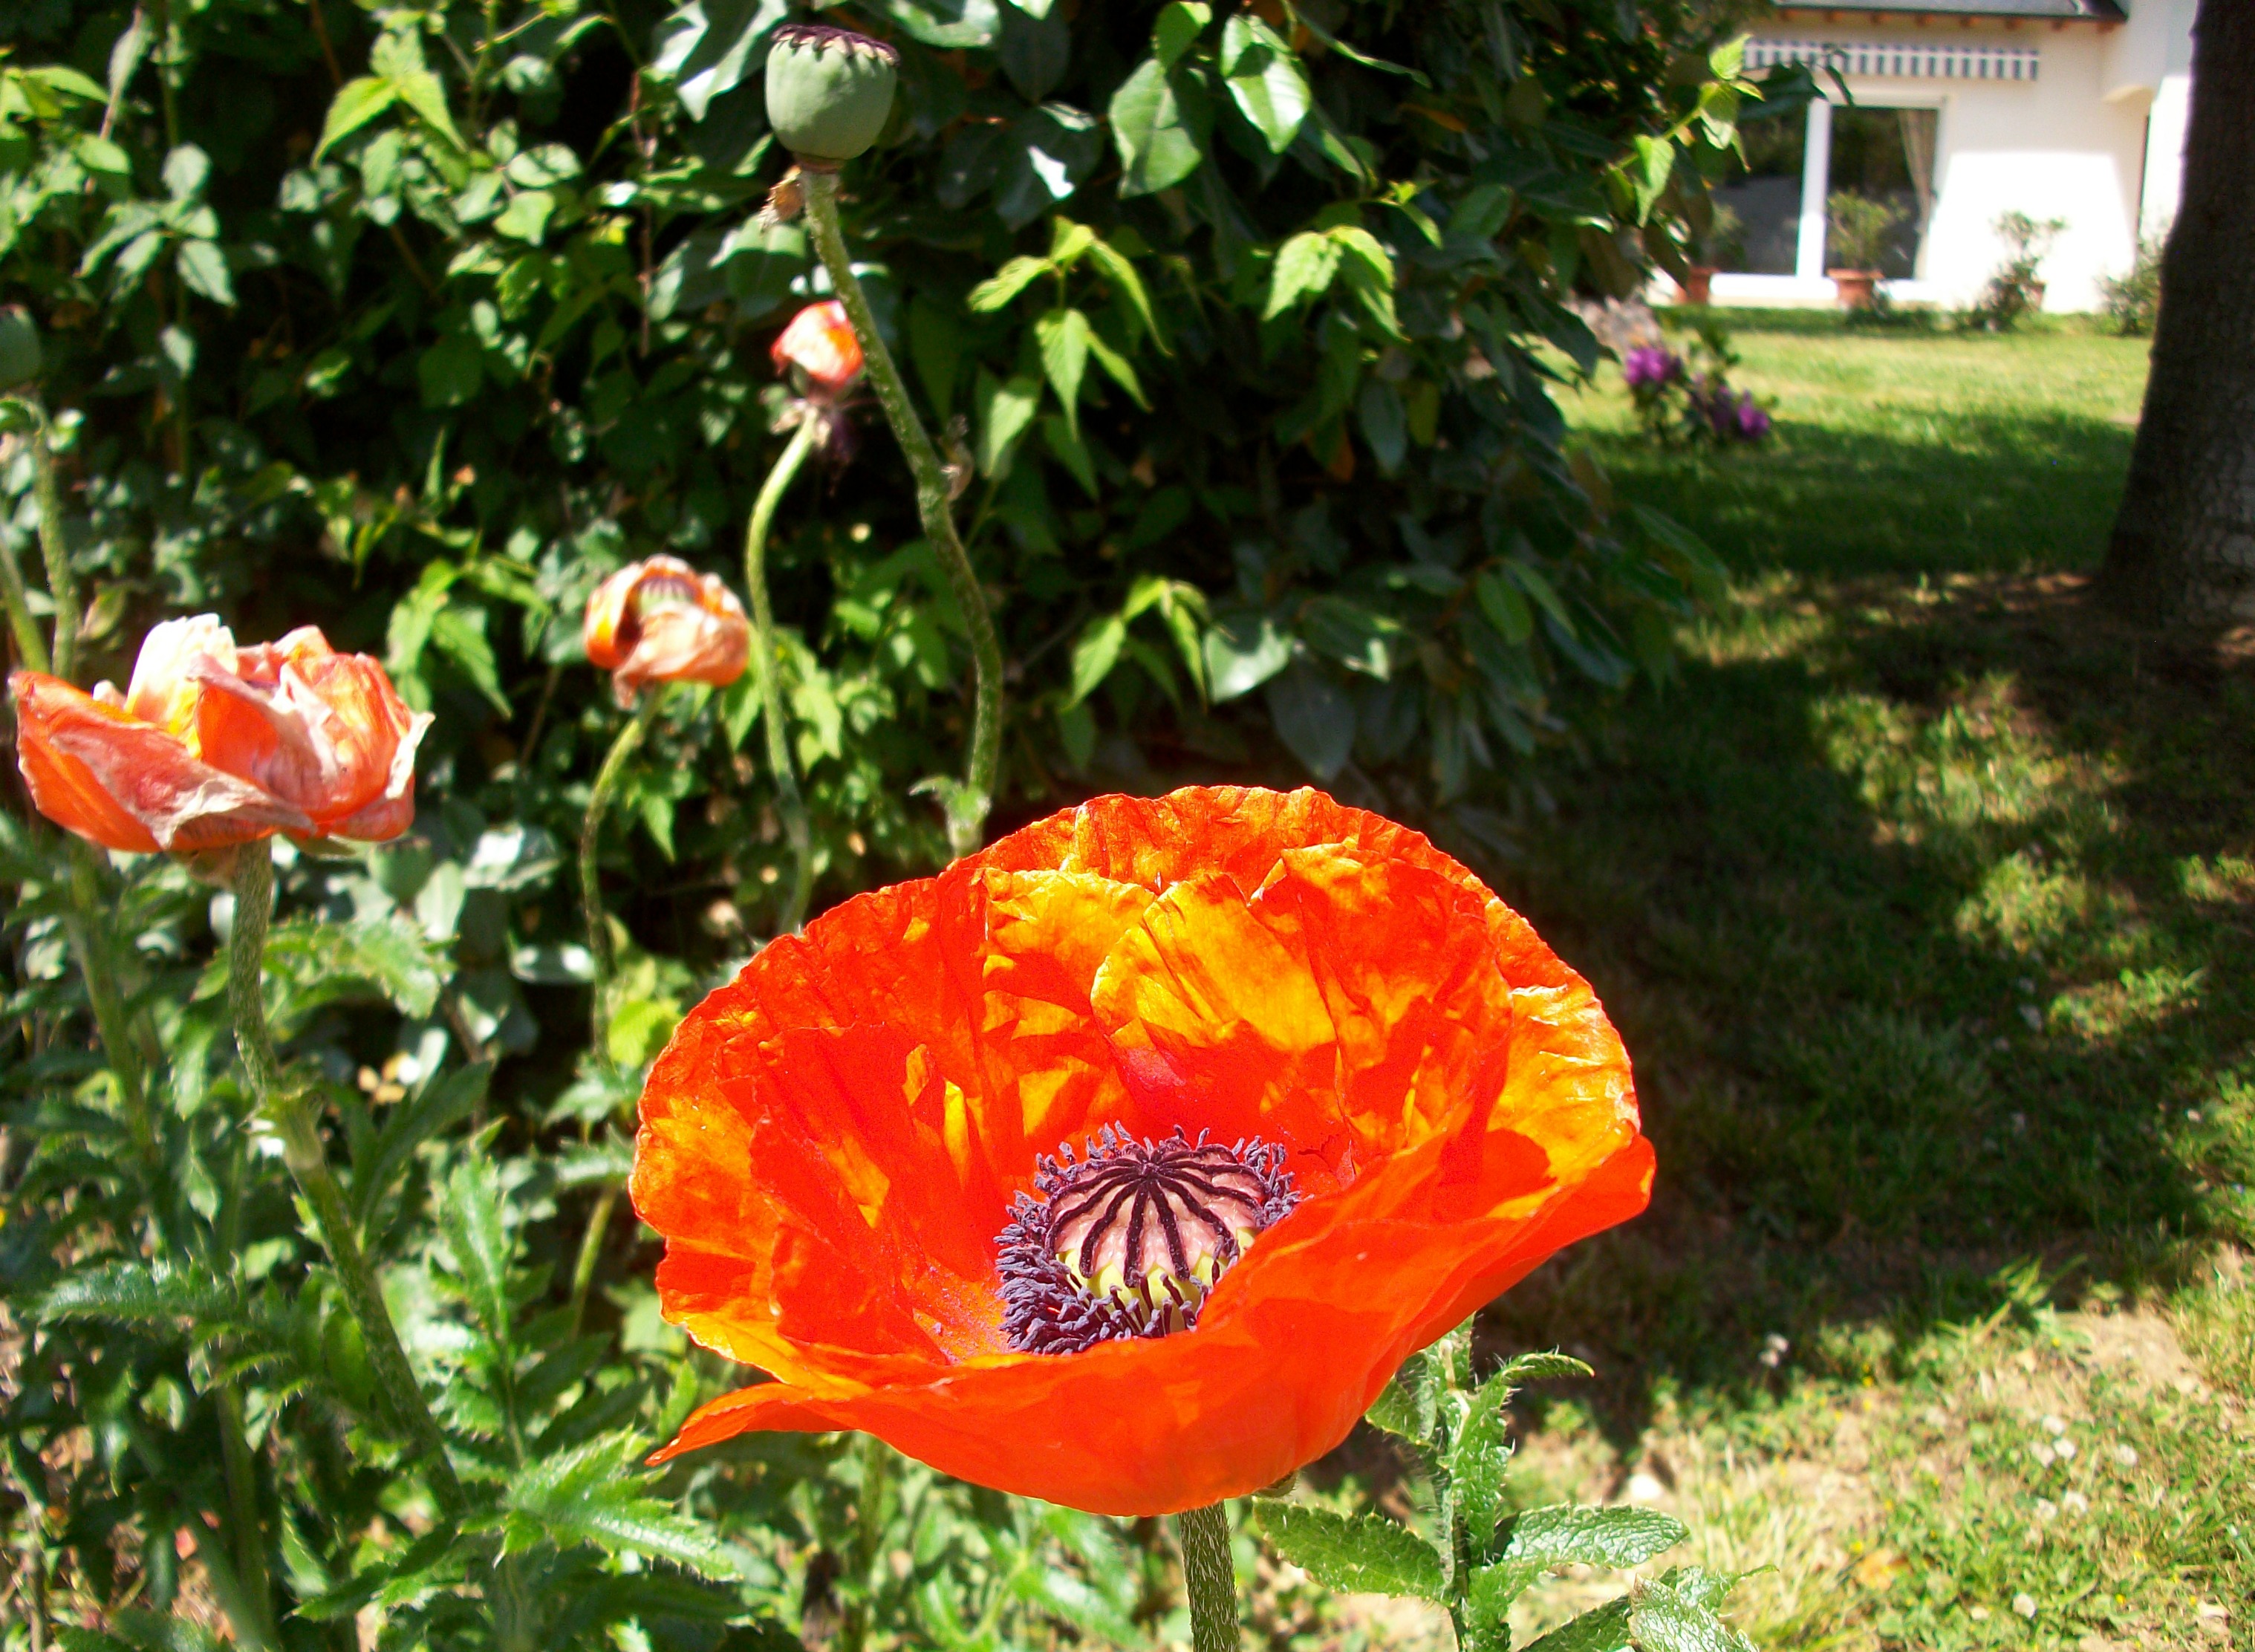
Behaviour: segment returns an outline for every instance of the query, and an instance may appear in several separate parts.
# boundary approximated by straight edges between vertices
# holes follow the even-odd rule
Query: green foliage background
[[[629,960],[598,1050],[585,1050],[587,959],[560,865],[620,713],[580,650],[580,608],[604,573],[663,549],[729,575],[783,403],[766,346],[821,284],[797,225],[762,229],[752,214],[784,163],[765,135],[758,67],[783,0],[532,5],[274,0],[24,0],[0,11],[0,301],[26,305],[44,334],[90,678],[125,678],[140,634],[167,614],[218,609],[249,639],[308,622],[384,660],[411,701],[435,711],[411,836],[343,860],[283,849],[284,922],[269,953],[274,1016],[303,1081],[321,1086],[353,1208],[481,1512],[436,1527],[232,1068],[211,950],[228,909],[177,865],[106,866],[99,897],[157,1083],[142,1107],[97,1063],[63,931],[74,896],[53,838],[21,808],[0,819],[0,879],[10,887],[4,1287],[21,1340],[5,1391],[11,1522],[54,1585],[108,1614],[75,1645],[176,1644],[158,1613],[192,1606],[251,1645],[349,1645],[357,1613],[390,1645],[748,1644],[791,1629],[970,1648],[1145,1635],[1168,1608],[1132,1533],[967,1491],[833,1443],[755,1442],[652,1475],[631,1465],[731,1375],[657,1324],[645,1252],[615,1208],[637,1076],[691,995],[767,933],[790,870],[759,763],[752,688],[676,692],[608,847]],[[824,13],[899,45],[904,88],[884,143],[846,174],[847,228],[882,320],[967,480],[958,508],[1012,662],[1001,828],[1099,789],[1194,777],[1319,781],[1462,845],[1497,838],[1516,765],[1545,744],[1572,743],[1633,680],[1666,675],[1668,626],[1718,582],[1704,549],[1564,451],[1550,384],[1598,358],[1569,296],[1633,290],[1652,262],[1675,266],[1749,96],[1716,11],[1673,0],[1470,0],[1217,9],[1093,0],[867,0]],[[868,408],[858,459],[788,500],[771,559],[826,899],[936,862],[940,819],[911,785],[955,767],[966,736],[967,650],[889,436]],[[38,520],[27,447],[0,462],[0,533],[27,553]]]

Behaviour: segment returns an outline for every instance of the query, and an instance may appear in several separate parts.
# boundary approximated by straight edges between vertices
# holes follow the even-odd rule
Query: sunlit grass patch
[[[1563,1494],[1657,1495],[1701,1532],[1708,1564],[1776,1566],[1746,1585],[1744,1624],[1761,1645],[1856,1648],[2255,1648],[2254,1308],[2240,1257],[2255,1231],[2255,679],[2241,662],[2158,650],[2112,628],[2081,584],[2104,542],[2142,380],[2141,348],[2074,334],[1990,341],[1746,330],[1745,380],[1779,397],[1777,445],[1714,458],[1647,447],[1602,390],[1583,412],[1622,494],[1677,513],[1734,566],[1732,604],[1684,628],[1681,680],[1633,707],[1606,763],[1554,784],[1561,812],[1502,884],[1598,987],[1627,1038],[1661,1167],[1654,1213],[1529,1279],[1489,1316],[1498,1346],[1563,1345],[1600,1369],[1592,1392],[1542,1410],[1530,1455]],[[1528,1606],[1560,1614],[1592,1580],[1562,1579]]]

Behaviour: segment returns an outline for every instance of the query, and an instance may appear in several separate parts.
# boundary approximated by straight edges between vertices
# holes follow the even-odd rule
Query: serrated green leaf
[[[489,1335],[499,1340],[506,1337],[510,1322],[509,1272],[516,1254],[506,1198],[493,1159],[480,1153],[465,1158],[454,1167],[436,1211],[456,1270],[472,1309]]]
[[[1117,661],[1126,637],[1126,621],[1116,614],[1103,616],[1090,623],[1074,646],[1071,657],[1071,684],[1065,705],[1069,707],[1085,699],[1108,675]]]
[[[1639,1586],[1631,1596],[1630,1628],[1640,1652],[1753,1652],[1752,1643],[1736,1629],[1723,1622],[1706,1605],[1662,1581]]]
[[[1160,61],[1154,57],[1141,63],[1115,91],[1107,109],[1123,172],[1118,193],[1124,199],[1151,193],[1176,186],[1194,172],[1205,158],[1202,141],[1191,123],[1180,88]]]
[[[1492,1380],[1515,1390],[1535,1381],[1585,1378],[1594,1374],[1591,1367],[1582,1360],[1553,1350],[1535,1350],[1518,1354],[1503,1365]]]
[[[1506,1406],[1510,1388],[1493,1381],[1474,1396],[1468,1417],[1458,1427],[1449,1456],[1450,1495],[1456,1520],[1461,1522],[1476,1555],[1486,1555],[1493,1529],[1512,1452]]]
[[[1253,1507],[1255,1522],[1277,1552],[1329,1587],[1347,1592],[1376,1592],[1443,1600],[1446,1593],[1441,1556],[1422,1538],[1394,1522],[1378,1515],[1344,1516],[1328,1510],[1257,1499]]]
[[[1002,474],[1017,441],[1033,419],[1040,400],[1041,383],[1027,375],[1016,375],[1005,382],[980,370],[975,395],[979,418],[976,437],[976,460],[980,474],[992,478]]]
[[[332,145],[390,108],[398,98],[398,91],[390,80],[381,77],[364,77],[348,81],[338,89],[327,110],[321,136],[312,158],[318,163]]]
[[[116,1262],[75,1269],[37,1300],[35,1313],[43,1321],[88,1318],[130,1322],[182,1319],[202,1325],[230,1323],[241,1306],[233,1293],[207,1274],[182,1272],[164,1263]]]
[[[1290,664],[1293,640],[1267,615],[1241,612],[1219,614],[1204,636],[1202,651],[1211,695],[1217,703],[1233,699],[1261,685]],[[1371,1419],[1379,1427],[1391,1427],[1379,1419],[1378,1412],[1394,1391],[1390,1386],[1372,1409]]]
[[[1163,353],[1167,348],[1163,333],[1141,278],[1133,263],[1100,238],[1092,240],[1087,254],[1107,280],[1113,283],[1128,300],[1130,313],[1140,323],[1144,332],[1158,342]]]
[[[182,281],[193,292],[232,309],[236,302],[227,260],[218,245],[208,239],[188,238],[178,243],[174,258]]]
[[[994,277],[973,288],[966,301],[973,313],[987,313],[1002,308],[1041,276],[1052,272],[1055,267],[1048,258],[1022,256],[1010,259]]]
[[[1046,376],[1056,392],[1064,417],[1076,441],[1078,438],[1078,399],[1090,351],[1092,331],[1085,315],[1076,308],[1060,308],[1043,313],[1036,321],[1036,335]]]
[[[512,1476],[508,1484],[507,1508],[538,1525],[549,1541],[563,1544],[587,1542],[609,1550],[625,1550],[668,1560],[706,1578],[729,1581],[742,1575],[742,1557],[704,1524],[677,1514],[670,1504],[646,1494],[647,1477],[629,1467],[640,1443],[628,1438],[608,1436],[537,1461]]]
[[[1469,1652],[1508,1652],[1510,1639],[1508,1616],[1510,1606],[1542,1572],[1543,1567],[1528,1562],[1507,1562],[1474,1567],[1467,1595],[1467,1627],[1471,1630]]]
[[[400,74],[393,81],[399,101],[408,105],[425,123],[446,138],[458,151],[466,149],[447,105],[444,86],[436,75],[426,71]]]
[[[1272,320],[1306,299],[1320,295],[1329,287],[1338,269],[1343,253],[1339,243],[1324,233],[1306,230],[1288,239],[1280,249],[1272,270],[1269,292],[1262,320]]]
[[[1630,1602],[1624,1596],[1585,1613],[1522,1648],[1521,1652],[1626,1652],[1633,1646]]]
[[[1225,84],[1238,109],[1262,136],[1272,153],[1282,155],[1296,139],[1312,104],[1312,94],[1295,53],[1268,25],[1248,12],[1231,15],[1224,27],[1219,63]]]
[[[1689,1534],[1682,1523],[1656,1510],[1625,1506],[1599,1508],[1572,1505],[1556,1505],[1519,1512],[1497,1530],[1497,1545],[1501,1559],[1530,1561],[1548,1567],[1575,1564],[1623,1569],[1637,1565],[1682,1541]]]
[[[1149,405],[1134,369],[1125,357],[1113,348],[1092,327],[1087,337],[1088,349],[1108,376],[1126,392],[1139,408],[1149,411]]]
[[[1366,1414],[1366,1419],[1380,1429],[1419,1445],[1430,1445],[1434,1439],[1437,1418],[1437,1399],[1430,1357],[1422,1353],[1407,1359]]]

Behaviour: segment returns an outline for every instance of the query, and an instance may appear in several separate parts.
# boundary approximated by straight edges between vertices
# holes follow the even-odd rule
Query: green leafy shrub
[[[2123,336],[2149,335],[2157,321],[2160,305],[2163,237],[2139,237],[2131,269],[2118,277],[2100,277],[2099,283],[2104,313],[2115,330]]]
[[[0,12],[0,299],[37,319],[85,678],[126,676],[138,636],[165,614],[219,608],[249,638],[316,622],[434,712],[414,833],[365,853],[287,855],[268,969],[274,1023],[344,1165],[344,1194],[463,1473],[474,1518],[449,1524],[401,1459],[336,1280],[306,1238],[232,1061],[214,951],[231,910],[172,862],[67,855],[19,810],[0,814],[8,958],[1,1291],[24,1350],[5,1389],[11,1535],[58,1611],[103,1618],[85,1646],[172,1644],[167,1611],[254,1646],[386,1645],[763,1647],[790,1628],[981,1648],[1135,1636],[1150,1625],[1148,1553],[1108,1524],[1012,1505],[843,1445],[767,1441],[656,1473],[639,1459],[727,1370],[657,1322],[646,1257],[618,1206],[636,1081],[692,995],[772,927],[788,875],[749,684],[676,693],[629,780],[607,866],[629,942],[597,1050],[584,1050],[588,961],[561,868],[620,712],[580,654],[580,610],[603,574],[660,549],[731,574],[752,495],[780,438],[769,338],[819,287],[799,226],[755,218],[782,165],[765,130],[759,68],[780,0],[646,6],[39,0]],[[1519,756],[1576,735],[1633,680],[1668,671],[1669,625],[1720,580],[1709,553],[1661,517],[1619,508],[1587,456],[1566,454],[1551,386],[1599,358],[1564,299],[1682,265],[1681,209],[1723,165],[1747,84],[1705,8],[1486,1],[1269,8],[880,0],[830,12],[900,46],[903,90],[879,148],[847,168],[848,226],[875,300],[966,482],[958,508],[1013,662],[1002,819],[1155,772],[1318,778],[1459,836],[1478,835]],[[954,768],[966,728],[963,630],[884,433],[869,419],[855,463],[788,500],[770,559],[825,895],[934,861],[944,839],[915,782]],[[67,936],[95,901],[146,1081],[101,1067]],[[1,537],[27,548],[39,517],[32,446],[0,448]]]

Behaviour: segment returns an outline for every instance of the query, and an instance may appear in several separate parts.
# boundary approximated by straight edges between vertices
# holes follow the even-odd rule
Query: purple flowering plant
[[[1667,444],[1710,445],[1720,447],[1756,445],[1765,440],[1772,431],[1772,417],[1751,392],[1732,386],[1727,375],[1739,361],[1725,331],[1711,317],[1697,323],[1697,336],[1689,352],[1680,354],[1663,344],[1638,345],[1622,355],[1622,378],[1630,390],[1640,424],[1654,439]]]

